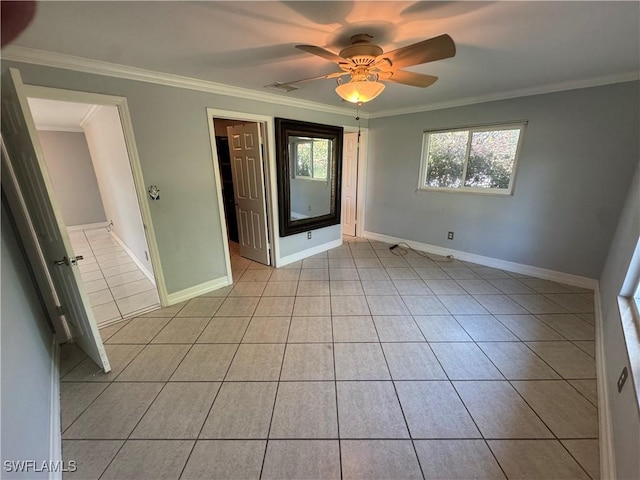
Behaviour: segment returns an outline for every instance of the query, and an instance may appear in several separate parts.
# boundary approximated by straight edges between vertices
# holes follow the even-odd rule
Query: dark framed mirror
[[[343,128],[312,123],[276,118],[275,122],[276,138],[276,161],[278,176],[278,195],[280,227],[280,237],[287,236],[340,223],[340,206]]]

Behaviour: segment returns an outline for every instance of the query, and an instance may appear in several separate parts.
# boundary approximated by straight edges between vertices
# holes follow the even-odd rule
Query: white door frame
[[[344,133],[361,133],[358,149],[358,164],[357,173],[358,171],[357,186],[356,237],[363,237],[365,229],[365,212],[366,190],[367,160],[368,134],[368,128],[362,128],[350,126],[344,126]],[[342,232],[342,221],[341,223],[341,234]]]
[[[154,229],[149,206],[147,199],[147,194],[134,135],[127,99],[123,97],[31,85],[25,85],[25,92],[27,97],[89,104],[114,106],[118,108],[122,128],[124,136],[143,224],[145,228],[146,239],[152,265],[161,306],[169,305],[168,296]]]
[[[278,222],[278,211],[277,196],[275,192],[276,184],[276,171],[274,167],[275,151],[275,128],[274,117],[212,108],[207,108],[206,112],[211,146],[216,192],[216,197],[218,202],[221,232],[226,264],[228,284],[233,283],[228,242],[228,233],[225,219],[224,204],[222,193],[222,183],[220,175],[219,162],[215,140],[215,131],[214,118],[258,123],[263,126],[263,141],[265,145],[263,156],[265,177],[266,199],[265,207],[269,206],[266,210],[267,226],[269,231],[268,238],[271,250],[270,257],[272,266],[278,266],[280,259],[278,239],[276,229]]]

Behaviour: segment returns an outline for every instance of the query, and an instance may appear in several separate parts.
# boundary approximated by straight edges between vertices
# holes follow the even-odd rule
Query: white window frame
[[[332,158],[332,150],[328,148],[327,171],[327,176],[323,178],[317,178],[313,176],[314,166],[314,138],[306,139],[300,141],[296,141],[293,145],[295,146],[292,153],[293,159],[293,177],[294,179],[311,181],[328,182],[330,171],[330,165]],[[298,146],[304,144],[311,144],[311,176],[297,175],[297,150]]]
[[[526,121],[499,124],[479,125],[453,128],[426,130],[423,133],[422,149],[417,191],[459,193],[468,193],[488,195],[512,195],[515,184],[518,164],[521,151],[527,123]],[[471,140],[473,132],[479,132],[505,130],[511,130],[519,129],[520,133],[517,146],[508,188],[504,189],[494,188],[488,188],[468,187],[464,185],[465,181],[471,146]],[[460,187],[434,187],[425,185],[428,171],[428,156],[430,135],[436,133],[447,133],[460,132],[462,131],[468,131],[469,135],[467,143],[462,175],[462,183]]]
[[[633,386],[635,388],[636,398],[640,408],[640,363],[640,237],[639,237],[626,273],[624,281],[617,299],[621,322],[624,340],[626,346]]]
[[[640,335],[640,237],[639,237],[633,257],[628,269],[627,278],[620,293],[621,300],[628,302],[634,322],[638,332]],[[628,281],[630,284],[630,288],[626,288]]]
[[[635,293],[630,297],[630,301],[634,310],[635,317],[637,326],[640,330],[640,279],[638,279],[635,290]]]

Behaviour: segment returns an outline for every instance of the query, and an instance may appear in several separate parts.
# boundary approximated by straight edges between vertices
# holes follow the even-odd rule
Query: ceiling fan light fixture
[[[345,100],[352,103],[365,103],[374,99],[381,94],[385,87],[385,85],[376,81],[371,81],[364,79],[366,80],[353,80],[347,83],[342,83],[337,86],[335,90],[338,95]]]

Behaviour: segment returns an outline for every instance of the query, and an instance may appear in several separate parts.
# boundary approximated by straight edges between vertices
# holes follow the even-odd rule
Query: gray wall
[[[609,252],[600,281],[600,290],[604,349],[606,353],[606,378],[613,431],[617,476],[621,479],[640,479],[640,416],[638,402],[632,379],[628,379],[622,392],[618,393],[616,384],[618,377],[625,366],[631,371],[630,359],[627,354],[617,299],[621,291],[632,257],[640,236],[640,166],[638,166]],[[633,365],[636,376],[640,365]]]
[[[52,344],[53,336],[29,275],[23,255],[19,248],[14,231],[8,220],[3,201],[1,219],[1,270],[2,274],[1,291],[2,296],[0,333],[1,341],[1,447],[3,468],[5,460],[33,460],[39,462],[49,460],[50,444],[51,382],[58,379],[52,379]],[[3,470],[2,478],[48,478],[47,472],[23,474],[8,473]]]
[[[306,249],[309,249],[315,246],[339,240],[341,240],[341,236],[342,228],[340,224],[311,231],[312,233],[312,239],[307,239],[307,232],[305,232],[280,238],[280,256],[284,257],[297,254]]]
[[[369,120],[369,136],[366,214],[366,230],[519,263],[592,278],[599,278],[631,177],[639,157],[639,82],[620,84],[521,98],[407,115]],[[502,196],[436,192],[415,192],[418,182],[423,130],[519,120],[528,120],[513,196]],[[455,241],[446,241],[447,231],[455,231]]]
[[[106,221],[105,213],[90,155],[84,133],[78,132],[46,131],[38,131],[38,133],[57,202],[61,210],[62,216],[66,226],[82,225]]]
[[[85,131],[87,142],[95,170],[96,176],[108,221],[113,221],[113,231],[118,237],[130,250],[149,273],[153,274],[153,269],[149,258],[145,254],[148,248],[144,228],[125,140],[117,108],[113,106],[102,106],[98,112],[85,126]]]
[[[353,116],[332,114],[214,94],[27,64],[3,61],[2,70],[12,67],[20,69],[24,82],[29,84],[127,97],[145,184],[160,186],[161,200],[150,205],[153,224],[168,292],[173,293],[226,275],[219,215],[215,187],[211,148],[206,112],[207,107],[342,126],[358,125]],[[327,241],[340,239],[340,230],[329,226],[324,233],[313,234],[313,240],[297,241],[291,236],[279,242],[284,255],[299,252]]]
[[[293,178],[290,181],[290,199],[292,211],[306,216],[311,217],[329,214],[331,210],[331,186],[329,182],[314,180],[305,180]]]

